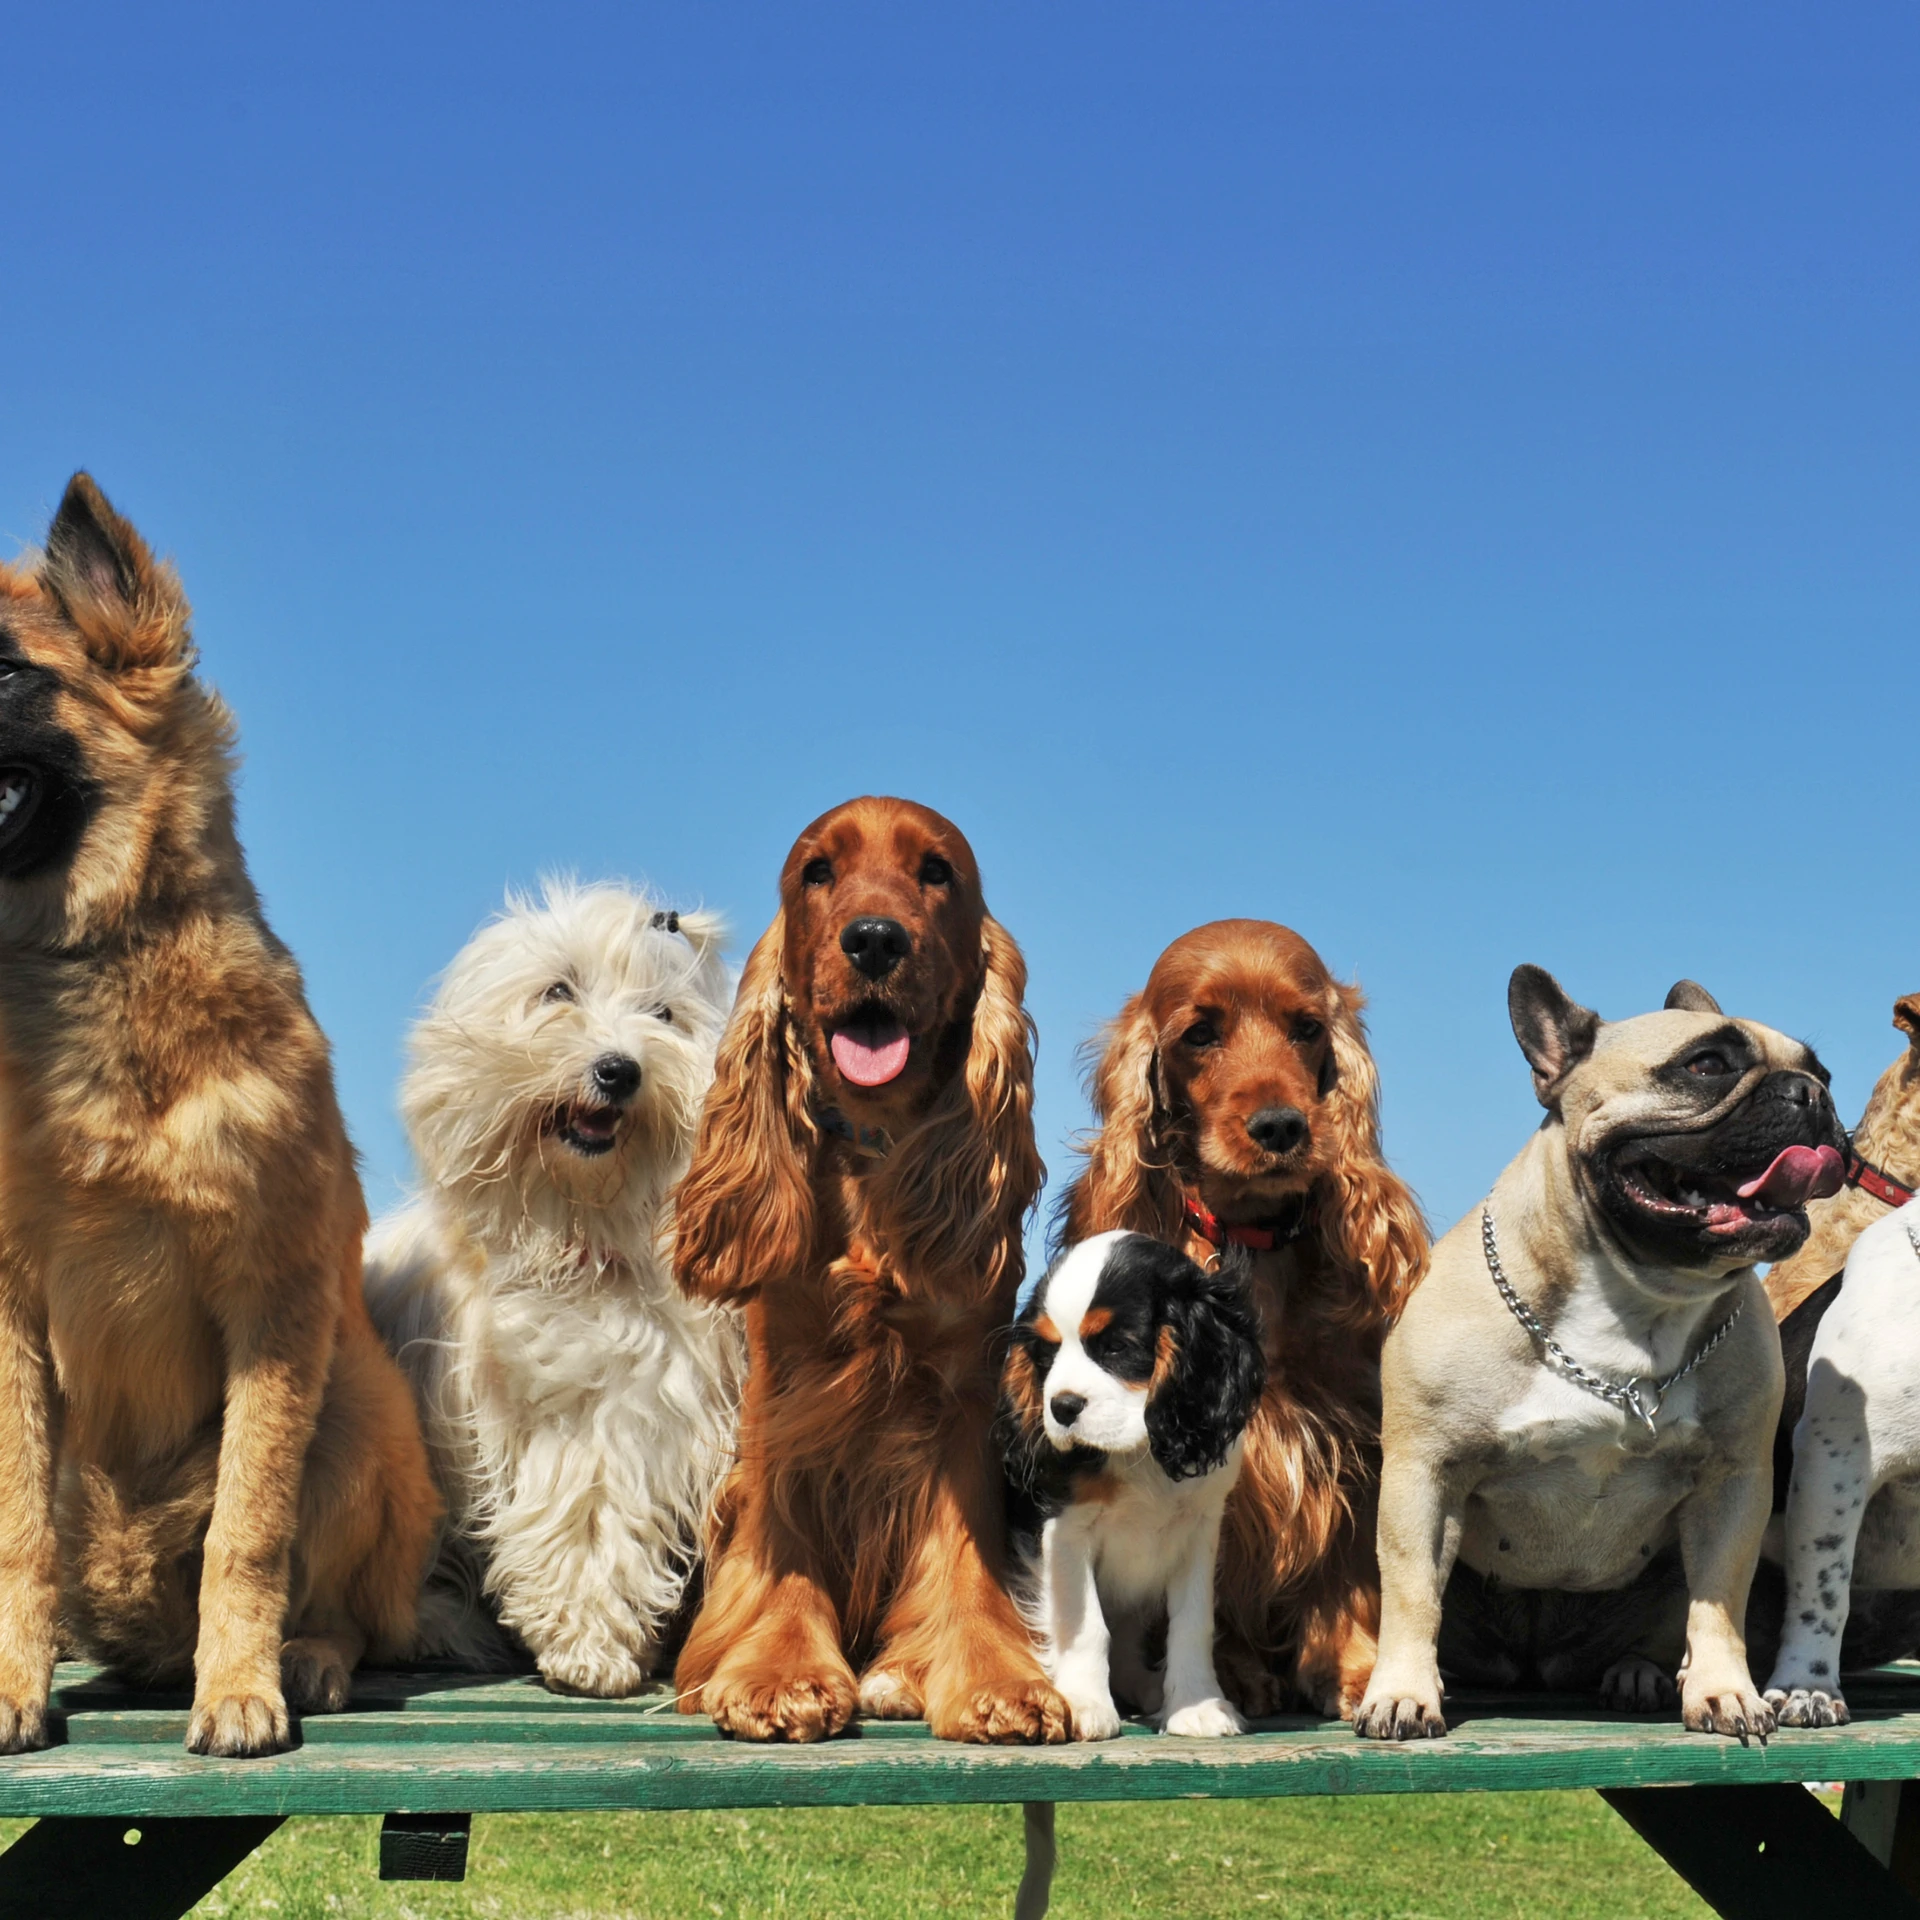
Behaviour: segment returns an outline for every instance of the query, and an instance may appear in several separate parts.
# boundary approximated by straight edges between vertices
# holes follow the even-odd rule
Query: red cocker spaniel
[[[1350,1717],[1372,1670],[1379,1603],[1373,1532],[1380,1449],[1378,1358],[1383,1337],[1424,1267],[1429,1241],[1413,1197],[1380,1157],[1375,1069],[1365,1042],[1359,990],[1337,983],[1305,940],[1272,922],[1230,919],[1198,928],[1171,944],[1105,1037],[1091,1092],[1101,1128],[1064,1203],[1064,1242],[1123,1227],[1172,1241],[1203,1262],[1229,1240],[1252,1250],[1269,1381],[1247,1432],[1243,1472],[1226,1511],[1218,1589],[1219,1671],[1229,1693],[1254,1716],[1279,1711],[1294,1690],[1318,1710]]]
[[[956,827],[924,806],[867,797],[834,809],[801,833],[782,868],[780,912],[749,958],[677,1209],[676,1274],[693,1296],[745,1303],[751,1357],[738,1463],[722,1495],[704,1601],[677,1666],[683,1705],[742,1738],[811,1740],[837,1733],[855,1712],[927,1719],[938,1737],[1009,1742],[1065,1739],[1068,1709],[1044,1676],[1004,1586],[1003,1476],[992,1435],[1001,1354],[1023,1270],[1021,1229],[1043,1177],[1031,1126],[1032,1039],[1019,949],[985,909],[974,854]]]

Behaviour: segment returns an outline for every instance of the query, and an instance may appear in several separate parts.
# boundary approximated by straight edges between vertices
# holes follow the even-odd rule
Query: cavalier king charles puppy
[[[705,1597],[676,1669],[683,1707],[746,1739],[813,1741],[839,1732],[855,1712],[927,1720],[937,1737],[1010,1743],[1065,1739],[1067,1706],[1045,1677],[1006,1588],[1003,1470],[993,1435],[1001,1358],[1023,1271],[1021,1228],[1043,1178],[1031,1128],[1032,1054],[1019,950],[985,908],[975,856],[959,829],[925,806],[867,797],[832,809],[800,834],[781,871],[779,913],[749,959],[678,1205],[677,1276],[696,1300],[745,1304],[750,1357],[738,1464],[723,1495]]]
[[[556,1689],[602,1696],[628,1695],[647,1683],[682,1602],[719,1481],[731,1462],[743,1344],[735,1314],[687,1299],[671,1280],[672,1188],[687,1164],[729,997],[719,921],[702,913],[675,913],[622,886],[548,883],[541,905],[517,898],[457,956],[414,1034],[402,1099],[424,1191],[370,1235],[364,1284],[375,1319],[412,1379],[450,1516],[423,1608],[421,1652],[483,1669],[524,1664],[523,1647]]]
[[[1240,1472],[1243,1432],[1260,1394],[1265,1368],[1259,1328],[1246,1293],[1245,1257],[1207,1272],[1177,1249],[1138,1234],[1107,1231],[1079,1244],[1056,1261],[1018,1318],[1004,1376],[1003,1415],[1022,1604],[1080,1740],[1111,1739],[1121,1730],[1111,1683],[1171,1735],[1220,1736],[1244,1732],[1244,1721],[1222,1695],[1213,1659],[1215,1572],[1224,1506]],[[1167,1629],[1163,1675],[1149,1668],[1144,1640],[1164,1617]]]
[[[1246,1435],[1241,1478],[1227,1502],[1218,1598],[1221,1674],[1241,1710],[1258,1718],[1281,1710],[1295,1692],[1320,1712],[1350,1717],[1371,1673],[1380,1604],[1373,1529],[1380,1456],[1379,1356],[1384,1336],[1423,1269],[1429,1243],[1417,1204],[1380,1155],[1377,1076],[1365,1041],[1359,990],[1336,981],[1303,938],[1269,921],[1229,920],[1200,927],[1171,944],[1104,1038],[1090,1088],[1100,1127],[1062,1207],[1065,1246],[1120,1228],[1174,1242],[1202,1264],[1237,1246],[1252,1256],[1252,1298],[1263,1330],[1268,1378]]]

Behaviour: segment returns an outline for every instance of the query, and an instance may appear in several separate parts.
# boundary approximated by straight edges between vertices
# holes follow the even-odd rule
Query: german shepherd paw
[[[283,1697],[265,1695],[225,1694],[195,1702],[185,1743],[189,1752],[215,1757],[255,1757],[287,1750],[292,1745],[289,1714]]]
[[[48,1745],[46,1703],[39,1700],[24,1701],[13,1697],[0,1696],[0,1755],[10,1755],[41,1749]]]
[[[1679,1695],[1672,1676],[1655,1662],[1642,1656],[1630,1656],[1617,1661],[1608,1668],[1600,1683],[1601,1704],[1605,1710],[1625,1714],[1650,1714],[1671,1709]]]
[[[1800,1728],[1825,1728],[1850,1724],[1850,1711],[1840,1693],[1813,1687],[1795,1686],[1789,1690],[1770,1687],[1762,1697],[1773,1711],[1779,1725]]]
[[[930,1714],[930,1729],[937,1738],[988,1744],[1045,1744],[1066,1742],[1071,1736],[1071,1713],[1065,1698],[1045,1679],[999,1681],[956,1689],[954,1700],[942,1713]]]
[[[789,1677],[762,1683],[748,1681],[708,1682],[704,1690],[708,1709],[718,1729],[734,1737],[756,1741],[815,1742],[841,1733],[853,1715],[857,1695],[850,1675],[822,1674],[810,1677]]]
[[[324,1639],[298,1638],[285,1642],[281,1656],[282,1689],[290,1706],[297,1712],[333,1713],[344,1709],[351,1694],[351,1670],[340,1649]]]

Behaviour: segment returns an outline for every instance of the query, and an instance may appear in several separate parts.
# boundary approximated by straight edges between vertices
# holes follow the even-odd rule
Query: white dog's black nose
[[[840,942],[842,949],[857,970],[876,982],[890,973],[911,950],[911,938],[906,929],[893,919],[875,916],[867,916],[853,920],[841,931]]]
[[[1306,1143],[1310,1136],[1310,1125],[1304,1114],[1292,1106],[1266,1107],[1253,1114],[1246,1123],[1248,1133],[1256,1143],[1269,1153],[1283,1155],[1294,1151]]]
[[[1063,1392],[1053,1396],[1050,1402],[1050,1409],[1056,1421],[1062,1426],[1071,1426],[1087,1405],[1086,1397],[1077,1393]]]
[[[618,1104],[630,1098],[639,1087],[642,1075],[639,1063],[627,1055],[609,1052],[595,1060],[590,1070],[590,1075],[595,1091],[609,1103]]]

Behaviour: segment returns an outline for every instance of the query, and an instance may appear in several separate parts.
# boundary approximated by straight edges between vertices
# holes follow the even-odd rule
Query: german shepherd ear
[[[1523,963],[1511,975],[1508,993],[1509,1011],[1514,1033],[1532,1072],[1536,1095],[1543,1107],[1554,1110],[1566,1078],[1591,1054],[1601,1022],[1596,1013],[1572,1001],[1552,975],[1538,966]]]
[[[1711,994],[1698,983],[1690,979],[1681,979],[1671,988],[1664,1002],[1664,1010],[1677,1010],[1721,1016],[1723,1010]]]
[[[42,577],[77,628],[90,655],[107,670],[191,663],[187,605],[173,568],[157,561],[134,527],[114,510],[92,478],[83,471],[73,475],[48,533]]]

